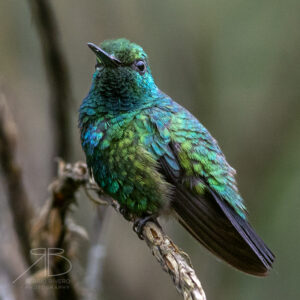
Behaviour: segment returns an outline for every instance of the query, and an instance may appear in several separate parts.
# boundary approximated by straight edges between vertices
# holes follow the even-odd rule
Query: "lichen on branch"
[[[185,300],[205,300],[206,298],[204,291],[199,280],[196,275],[189,258],[187,254],[180,250],[164,232],[161,227],[149,220],[145,224],[142,231],[141,236],[148,246],[154,256],[161,265],[163,270],[170,274],[176,288]],[[88,170],[86,165],[82,162],[77,162],[74,164],[65,163],[61,161],[59,167],[58,177],[51,186],[52,193],[54,193],[56,199],[68,199],[75,202],[75,193],[80,186],[87,190],[91,188],[96,191],[100,198],[100,200],[96,200],[95,202],[108,204],[114,207],[116,211],[120,212],[120,207],[117,201],[113,199],[96,186],[92,179],[88,179]]]

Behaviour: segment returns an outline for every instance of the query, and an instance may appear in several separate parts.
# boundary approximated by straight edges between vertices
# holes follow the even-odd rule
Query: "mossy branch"
[[[57,249],[64,249],[64,256],[71,260],[76,252],[73,234],[74,232],[82,236],[87,237],[85,230],[77,225],[68,217],[68,213],[76,201],[75,194],[81,186],[87,184],[89,180],[87,169],[85,164],[78,162],[73,165],[67,164],[63,161],[59,159],[58,164],[58,176],[49,186],[50,195],[36,220],[32,229],[32,245],[37,248],[39,247]],[[71,277],[69,271],[70,266],[57,256],[54,256],[50,265],[52,274],[60,274],[58,283],[53,282],[59,286],[55,289],[56,299],[70,299],[75,300],[80,298],[78,290],[74,281]],[[43,282],[48,275],[48,270],[41,270],[33,275],[31,279],[32,284],[36,283]]]
[[[164,271],[170,274],[175,286],[179,293],[183,295],[184,299],[193,300],[205,300],[206,298],[204,291],[198,278],[190,262],[188,255],[179,249],[165,233],[155,223],[148,221],[143,230],[143,237],[155,257],[161,265]]]
[[[58,178],[50,185],[51,196],[46,203],[44,208],[40,213],[33,227],[32,223],[35,218],[35,210],[29,198],[23,181],[22,170],[21,166],[18,164],[16,156],[17,132],[16,125],[10,113],[4,93],[0,92],[0,166],[7,191],[8,202],[12,216],[13,222],[23,257],[31,274],[28,283],[37,283],[45,279],[48,275],[45,269],[40,271],[30,254],[33,248],[59,248],[63,249],[67,252],[65,256],[71,257],[71,252],[73,244],[69,233],[75,229],[80,232],[80,228],[72,223],[68,222],[67,215],[68,210],[75,200],[75,193],[81,185],[87,183],[89,179],[85,164],[81,170],[80,164],[73,165],[69,175],[68,170],[63,161],[59,162],[59,171]],[[51,261],[51,272],[57,274],[65,274],[59,279],[66,279],[67,289],[55,288],[55,299],[70,299],[75,300],[79,298],[78,293],[75,288],[73,281],[69,280],[69,274],[65,273],[68,267],[60,260]],[[43,298],[47,293],[33,287],[33,293],[37,299]]]

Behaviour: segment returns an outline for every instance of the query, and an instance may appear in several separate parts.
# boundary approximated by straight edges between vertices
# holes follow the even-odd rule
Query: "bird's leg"
[[[132,216],[128,210],[129,209],[127,209],[124,207],[120,207],[119,211],[127,221],[132,221],[133,217],[132,219]]]
[[[139,218],[138,218],[134,221],[133,228],[133,229],[137,234],[140,239],[143,240],[143,231],[144,227],[148,221],[155,223],[160,229],[161,227],[157,220],[158,214],[151,214],[153,215],[149,215]]]

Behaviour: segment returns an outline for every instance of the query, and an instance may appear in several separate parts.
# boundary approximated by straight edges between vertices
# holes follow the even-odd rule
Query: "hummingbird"
[[[96,63],[89,94],[84,98],[79,110],[79,124],[82,147],[85,153],[88,167],[96,182],[104,191],[118,201],[124,216],[130,220],[139,220],[140,224],[151,218],[156,221],[159,216],[171,213],[194,238],[215,255],[239,270],[253,275],[266,276],[274,263],[274,255],[250,225],[245,204],[238,190],[235,178],[235,171],[228,163],[217,142],[203,125],[187,110],[158,88],[152,76],[147,54],[142,47],[125,38],[103,41],[100,47],[92,43],[87,44],[96,56]]]

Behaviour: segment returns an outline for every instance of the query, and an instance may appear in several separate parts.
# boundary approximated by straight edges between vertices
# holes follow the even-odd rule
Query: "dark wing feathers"
[[[233,208],[224,201],[217,196],[212,190],[211,193],[224,214],[233,226],[236,232],[242,237],[243,241],[247,243],[247,244],[255,255],[259,258],[259,261],[263,264],[265,268],[265,272],[271,269],[272,265],[274,261],[274,256],[272,252],[268,248],[262,240],[256,233],[249,223],[244,219],[239,216],[233,209]]]
[[[240,234],[250,247],[260,259],[267,268],[270,269],[272,264],[274,261],[274,256],[273,254],[264,243],[262,240],[256,233],[249,223],[236,214],[234,210],[215,195],[214,196],[215,200],[221,208],[224,213],[234,227]]]
[[[184,181],[183,174],[179,175],[178,171],[174,171],[163,157],[159,160],[161,171],[169,182],[176,188],[173,192],[172,200],[171,204],[175,211],[181,224],[201,243],[209,250],[217,256],[238,269],[247,273],[259,276],[266,275],[274,260],[274,256],[264,243],[258,236],[248,222],[238,215],[228,203],[222,199],[208,187],[209,194],[204,197],[194,193],[192,189],[183,184]],[[198,178],[187,178],[191,183],[202,180]]]

